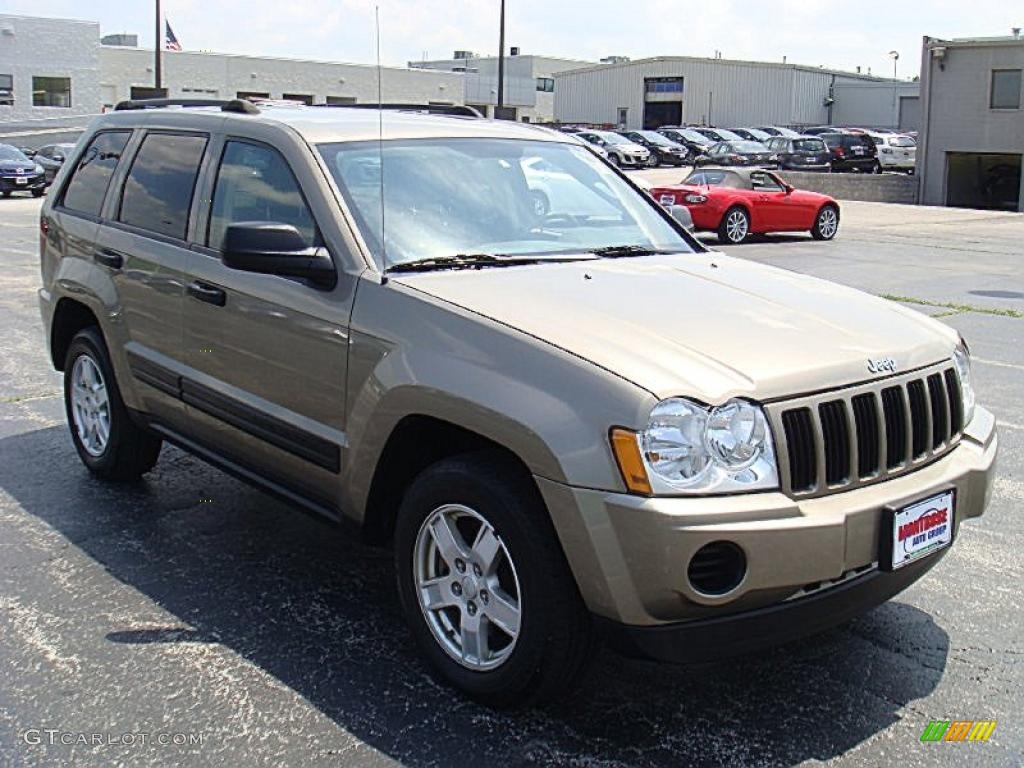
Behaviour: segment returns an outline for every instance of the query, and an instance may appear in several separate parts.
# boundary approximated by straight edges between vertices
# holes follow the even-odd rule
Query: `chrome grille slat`
[[[797,498],[814,497],[864,486],[909,472],[945,454],[958,443],[963,431],[959,382],[951,363],[945,362],[916,371],[850,387],[769,404],[767,409],[776,437],[783,491]]]

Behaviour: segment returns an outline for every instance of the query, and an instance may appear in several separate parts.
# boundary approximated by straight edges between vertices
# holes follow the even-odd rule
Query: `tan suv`
[[[84,464],[101,478],[134,479],[153,467],[165,440],[328,519],[352,521],[372,540],[393,545],[400,600],[415,640],[440,677],[481,700],[498,705],[543,700],[569,689],[598,634],[625,652],[682,661],[732,654],[821,630],[885,601],[919,578],[942,558],[963,520],[981,515],[991,492],[997,444],[992,414],[975,405],[967,348],[949,327],[889,302],[837,285],[708,251],[628,179],[569,136],[526,125],[411,112],[252,105],[237,101],[218,106],[125,105],[93,122],[62,169],[41,211],[41,306],[53,363],[63,373],[71,436]]]

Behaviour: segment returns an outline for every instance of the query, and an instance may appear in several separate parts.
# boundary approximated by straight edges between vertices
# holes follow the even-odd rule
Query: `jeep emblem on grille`
[[[881,358],[877,359],[868,359],[868,370],[872,373],[895,372],[896,368],[896,361],[892,358]]]

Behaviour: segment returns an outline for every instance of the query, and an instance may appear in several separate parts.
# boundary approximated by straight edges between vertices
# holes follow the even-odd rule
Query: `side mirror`
[[[274,222],[258,222],[240,222],[229,226],[226,231],[222,261],[229,268],[251,272],[305,278],[322,287],[333,288],[337,281],[337,274],[329,253],[325,247],[308,247],[297,229],[292,225]]]
[[[787,196],[793,193],[795,189],[795,187],[794,186],[787,183],[785,183],[784,186],[785,193]]]
[[[670,207],[669,211],[673,218],[688,231],[693,231],[693,223],[692,216],[689,210],[686,206],[678,205],[674,205]]]

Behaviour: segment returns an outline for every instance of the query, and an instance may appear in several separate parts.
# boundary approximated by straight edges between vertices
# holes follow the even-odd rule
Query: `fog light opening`
[[[698,593],[710,596],[721,596],[735,589],[744,579],[747,567],[745,554],[740,547],[730,541],[716,541],[701,547],[691,558],[687,572],[690,585]]]

